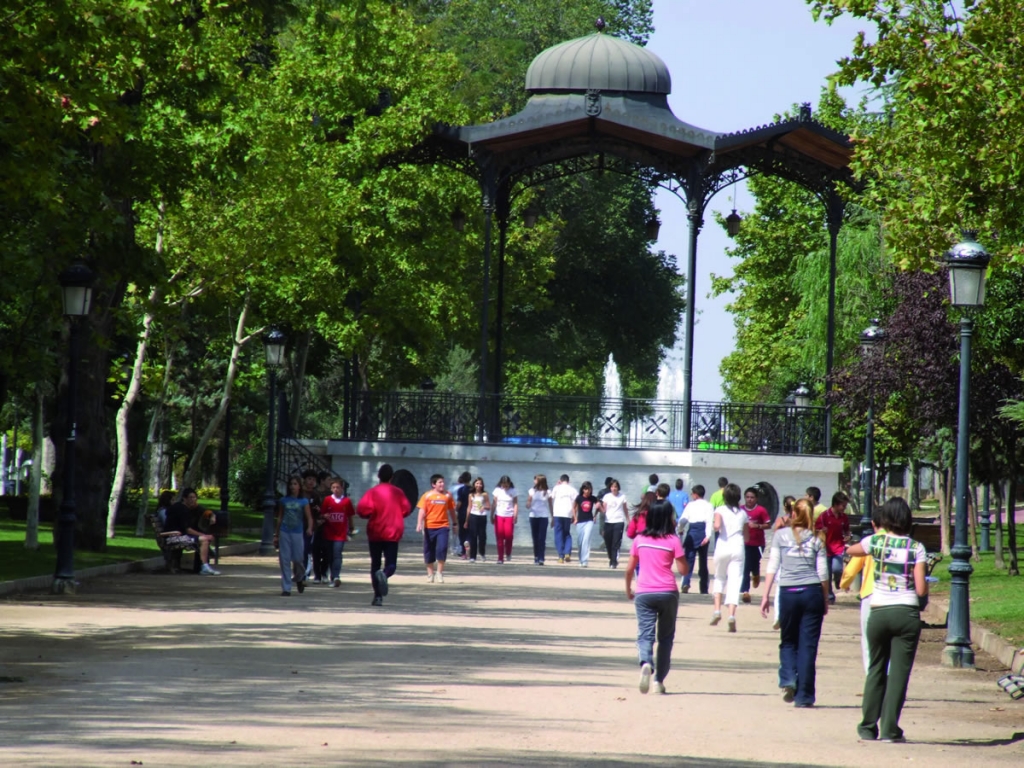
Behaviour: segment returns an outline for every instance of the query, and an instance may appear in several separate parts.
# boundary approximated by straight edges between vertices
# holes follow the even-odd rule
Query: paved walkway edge
[[[994,632],[974,622],[970,622],[972,644],[994,657],[1013,674],[1024,674],[1024,648],[1018,649]],[[948,600],[932,598],[924,614],[925,621],[941,624],[946,622],[948,611]]]
[[[74,576],[80,581],[91,578],[124,574],[134,572],[156,570],[164,567],[165,563],[163,556],[141,560],[117,563],[77,570]],[[53,575],[39,576],[3,582],[0,582],[0,596],[38,590],[49,590],[53,581]],[[220,547],[220,556],[227,556],[251,554],[258,551],[260,542],[247,542]]]

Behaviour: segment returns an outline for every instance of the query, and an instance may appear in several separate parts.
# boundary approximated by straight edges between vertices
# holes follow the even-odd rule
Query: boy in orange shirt
[[[435,581],[434,564],[437,563],[437,582],[444,583],[443,574],[449,541],[449,529],[457,526],[454,501],[451,495],[445,491],[445,483],[443,475],[433,474],[430,479],[432,490],[423,494],[418,503],[417,532],[423,531],[424,537],[424,559],[426,566],[428,584]]]

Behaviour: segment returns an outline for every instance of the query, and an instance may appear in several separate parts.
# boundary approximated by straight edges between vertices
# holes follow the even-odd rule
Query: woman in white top
[[[495,527],[496,542],[498,551],[497,560],[498,564],[502,564],[511,557],[514,527],[518,517],[518,502],[517,493],[511,480],[508,476],[501,476],[498,485],[492,492],[493,502],[492,506],[491,519]]]
[[[618,557],[625,527],[628,520],[629,508],[625,497],[621,492],[619,480],[612,479],[609,485],[609,492],[600,500],[605,519],[603,535],[609,560],[609,567],[615,569],[618,564]]]
[[[539,474],[534,477],[534,484],[528,494],[529,519],[531,530],[535,560],[534,565],[544,565],[545,558],[546,540],[549,519],[553,517],[553,505],[552,498],[545,475]]]
[[[478,477],[473,482],[469,498],[467,519],[469,531],[469,554],[470,562],[476,563],[478,558],[481,562],[486,561],[487,528],[488,514],[491,508],[490,497],[486,491],[483,479]]]
[[[723,597],[726,606],[729,610],[728,632],[736,632],[736,611],[740,598],[741,574],[745,556],[745,545],[748,534],[747,515],[740,506],[741,492],[738,485],[730,482],[723,490],[723,505],[715,509],[713,527],[718,536],[714,556],[714,566],[715,570],[713,583],[714,609],[711,625],[716,625],[720,622]]]

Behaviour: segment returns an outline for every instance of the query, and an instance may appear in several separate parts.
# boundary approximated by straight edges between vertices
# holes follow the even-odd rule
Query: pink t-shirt
[[[637,556],[639,560],[639,572],[635,590],[636,594],[649,593],[676,592],[678,589],[672,569],[673,560],[684,557],[684,553],[678,536],[672,535],[656,538],[640,534],[632,541],[631,556]]]

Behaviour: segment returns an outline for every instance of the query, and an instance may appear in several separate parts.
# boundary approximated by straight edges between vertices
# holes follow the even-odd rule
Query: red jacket
[[[397,542],[402,538],[404,531],[404,519],[412,510],[411,504],[403,492],[396,486],[386,483],[380,483],[364,494],[358,503],[356,511],[360,517],[370,519],[367,528],[368,541],[387,542]]]

